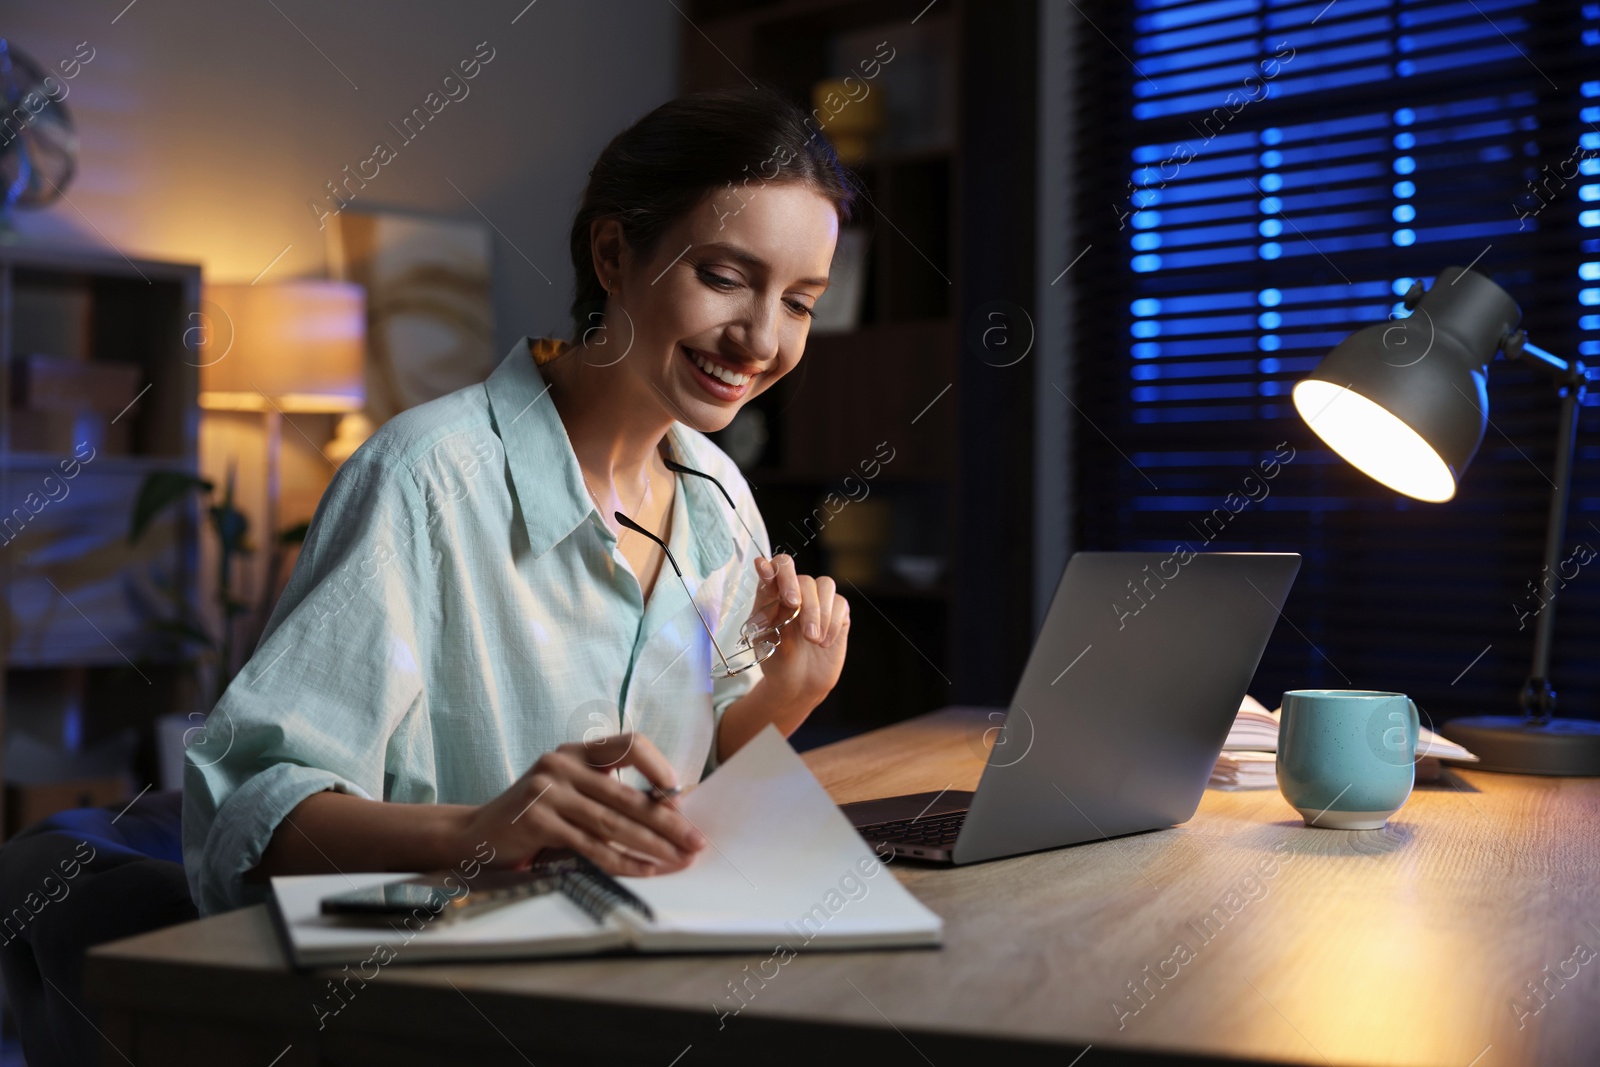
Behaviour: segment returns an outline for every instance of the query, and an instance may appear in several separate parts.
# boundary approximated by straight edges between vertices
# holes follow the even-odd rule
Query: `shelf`
[[[1019,36],[1022,16],[956,0],[929,9],[925,0],[697,0],[682,36],[683,92],[747,84],[744,75],[774,87],[808,112],[817,82],[878,57],[874,86],[888,106],[874,156],[851,168],[862,189],[852,223],[869,233],[858,329],[810,336],[800,365],[747,407],[765,421],[766,444],[745,473],[776,543],[786,536],[802,570],[826,575],[828,555],[816,509],[877,461],[870,497],[890,506],[889,554],[966,558],[987,584],[990,573],[1014,566],[1015,553],[975,555],[965,549],[986,521],[964,503],[987,478],[970,460],[973,453],[1006,453],[1023,422],[989,425],[972,410],[993,408],[986,393],[1014,389],[1017,379],[972,372],[976,360],[964,356],[963,317],[970,309],[962,279],[981,278],[981,289],[1013,289],[988,262],[974,272],[971,249],[1002,242],[1021,247],[1018,232],[990,232],[1006,201],[979,201],[967,162],[974,115],[1014,116],[1033,91],[1010,72],[1029,70],[1029,60],[1000,58]],[[919,589],[884,568],[879,578],[860,585],[850,656],[823,716],[836,725],[883,724],[950,701],[953,682],[987,646],[961,637],[981,624],[968,602],[972,573],[956,583],[948,565],[935,586]],[[992,77],[973,77],[977,61],[997,64]],[[876,42],[888,40],[896,50],[892,60],[877,56]],[[970,45],[974,33],[994,39],[982,52]],[[995,584],[1016,585],[1007,572]]]
[[[881,465],[879,477],[932,480],[951,476],[954,470],[956,338],[950,319],[931,319],[820,337],[798,367],[775,388],[771,408],[778,418],[779,465],[788,474],[834,483],[854,474],[886,444],[893,458]]]
[[[0,264],[19,272],[28,271],[48,272],[83,279],[94,277],[107,277],[123,280],[135,279],[143,283],[166,281],[198,286],[200,267],[196,265],[139,259],[129,259],[119,254],[94,248],[76,248],[34,244],[24,241],[16,244],[0,245]]]
[[[891,349],[898,346],[921,346],[944,343],[953,326],[953,320],[947,315],[932,315],[895,321],[865,324],[854,330],[812,334],[807,341],[807,353],[825,351],[835,346],[854,346],[860,344],[870,344],[880,349]]]
[[[181,455],[110,455],[97,451],[92,459],[79,461],[85,470],[114,471],[118,473],[145,472],[160,470],[180,470],[194,472],[197,466],[194,458]],[[0,468],[11,471],[26,471],[33,470],[48,471],[56,469],[61,461],[75,457],[75,453],[9,452],[0,454]]]
[[[836,32],[873,25],[910,21],[927,6],[926,0],[756,0],[702,0],[695,7],[695,24],[707,33],[724,32],[748,33],[773,26],[798,22],[819,24],[825,31]]]
[[[199,558],[200,512],[193,502],[162,510],[136,544],[127,540],[131,514],[145,477],[153,471],[198,472],[198,378],[195,354],[186,347],[199,303],[199,267],[128,259],[111,252],[21,244],[0,246],[0,504],[0,585],[4,586],[0,630],[0,666],[7,701],[19,702],[0,711],[0,730],[14,709],[24,730],[36,707],[27,695],[85,677],[90,684],[77,708],[86,745],[108,730],[134,728],[145,738],[128,772],[152,781],[155,717],[194,701],[177,691],[186,668],[153,623],[173,616],[175,594],[195,605]],[[33,396],[42,379],[14,377],[17,356],[50,354],[62,360],[137,368],[126,408],[88,387],[80,394],[68,385]],[[80,402],[94,411],[55,411]],[[97,442],[91,454],[80,443]]]

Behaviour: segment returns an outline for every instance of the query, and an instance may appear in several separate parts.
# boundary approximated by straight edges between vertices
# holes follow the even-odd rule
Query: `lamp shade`
[[[200,350],[201,406],[225,410],[263,410],[270,405],[286,412],[344,412],[358,410],[364,405],[365,299],[362,287],[346,282],[304,280],[268,285],[207,285],[204,294],[205,329]]]
[[[1444,269],[1408,318],[1366,326],[1338,344],[1294,390],[1293,399],[1299,414],[1322,440],[1354,466],[1391,489],[1427,502],[1451,500],[1461,477],[1481,443],[1487,420],[1487,367],[1522,317],[1516,302],[1491,279],[1470,270],[1452,267]]]

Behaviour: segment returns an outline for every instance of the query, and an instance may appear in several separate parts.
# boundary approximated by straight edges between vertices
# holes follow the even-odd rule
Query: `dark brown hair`
[[[651,256],[663,231],[694,208],[709,191],[730,185],[741,191],[770,182],[804,182],[832,201],[842,221],[849,220],[854,194],[830,144],[809,124],[807,114],[773,89],[761,87],[705,92],[680,97],[656,108],[612,139],[594,164],[571,230],[570,249],[576,282],[571,310],[577,337],[591,324],[586,316],[603,308],[607,294],[596,275],[591,248],[591,224],[599,218],[617,217],[629,246],[642,256]]]

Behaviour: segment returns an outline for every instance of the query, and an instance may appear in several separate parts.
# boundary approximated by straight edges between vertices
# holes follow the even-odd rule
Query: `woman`
[[[184,863],[203,914],[254,900],[269,875],[334,871],[443,869],[493,856],[493,866],[524,866],[543,847],[572,847],[612,873],[635,875],[681,870],[707,842],[671,804],[645,790],[691,784],[770,723],[789,735],[837,682],[847,644],[849,609],[829,578],[798,575],[788,555],[771,557],[763,521],[739,471],[702,433],[717,430],[798,363],[850,196],[832,153],[797,109],[772,93],[752,90],[692,96],[665,104],[616,137],[598,158],[572,229],[577,341],[522,341],[487,380],[391,419],[340,469],[320,504],[294,574],[257,649],[186,753]],[[753,610],[770,624],[799,610],[769,660],[730,676],[725,667]]]

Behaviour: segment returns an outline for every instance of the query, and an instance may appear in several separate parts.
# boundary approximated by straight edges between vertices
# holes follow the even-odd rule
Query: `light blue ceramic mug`
[[[1301,813],[1307,826],[1351,830],[1378,829],[1407,801],[1414,783],[1414,766],[1420,726],[1417,707],[1405,694],[1358,690],[1299,690],[1284,693],[1276,764],[1277,782],[1286,800]]]

